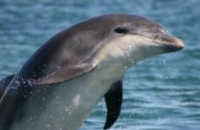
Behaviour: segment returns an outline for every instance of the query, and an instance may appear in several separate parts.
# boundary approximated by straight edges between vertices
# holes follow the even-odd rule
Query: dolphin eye
[[[121,34],[125,34],[129,32],[128,28],[124,27],[118,27],[114,29],[114,32]]]

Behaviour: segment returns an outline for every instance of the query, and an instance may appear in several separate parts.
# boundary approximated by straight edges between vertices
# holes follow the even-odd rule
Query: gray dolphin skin
[[[128,68],[140,61],[156,55],[177,51],[184,47],[183,41],[169,34],[158,24],[145,18],[136,15],[122,14],[109,14],[90,19],[77,24],[57,34],[40,47],[28,60],[17,73],[9,76],[0,81],[0,130],[77,130],[81,126],[98,102],[104,97],[107,109],[107,115],[104,127],[103,129],[109,129],[116,121],[120,113],[121,109],[123,95],[122,88],[122,79]]]

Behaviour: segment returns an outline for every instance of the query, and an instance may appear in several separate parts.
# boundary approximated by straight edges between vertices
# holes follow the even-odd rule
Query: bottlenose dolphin
[[[122,90],[122,79],[128,68],[140,61],[149,57],[165,53],[172,52],[182,49],[185,46],[181,40],[169,34],[158,24],[141,16],[124,14],[109,14],[90,19],[77,24],[55,35],[37,50],[28,60],[17,73],[2,79],[0,83],[0,130],[74,130],[78,129],[97,103],[104,97],[107,108],[107,117],[104,129],[110,128],[117,119],[120,113],[123,95]]]

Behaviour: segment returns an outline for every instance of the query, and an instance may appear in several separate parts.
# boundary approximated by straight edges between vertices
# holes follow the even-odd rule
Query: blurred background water
[[[200,42],[200,0],[141,0],[56,0],[0,0],[0,79],[17,71],[36,49],[52,36],[58,32],[80,21],[96,16],[109,13],[124,13],[140,15],[151,19],[161,24],[170,32],[174,35],[183,39],[186,45],[184,50],[175,53],[158,56],[139,63],[128,71],[125,76],[123,81],[124,85],[124,99],[122,113],[112,129],[141,130],[200,130]],[[104,102],[100,102],[86,121],[81,128],[82,130],[95,129],[102,129],[106,115]]]

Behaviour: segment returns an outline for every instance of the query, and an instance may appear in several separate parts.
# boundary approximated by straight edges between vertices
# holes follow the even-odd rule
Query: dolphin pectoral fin
[[[13,75],[11,75],[7,77],[6,77],[0,81],[0,98],[3,93],[5,89],[8,85],[15,75],[14,73]]]
[[[107,114],[106,121],[104,127],[104,129],[108,129],[114,124],[118,117],[120,113],[121,109],[123,94],[123,90],[122,81],[118,81],[113,84],[111,89],[105,94],[105,99],[107,110]]]
[[[85,64],[81,64],[70,66],[64,67],[59,69],[52,73],[51,73],[48,75],[33,82],[33,84],[38,85],[48,85],[52,84],[59,83],[75,78],[76,78],[89,72],[96,68],[96,66],[92,64],[83,63]]]

